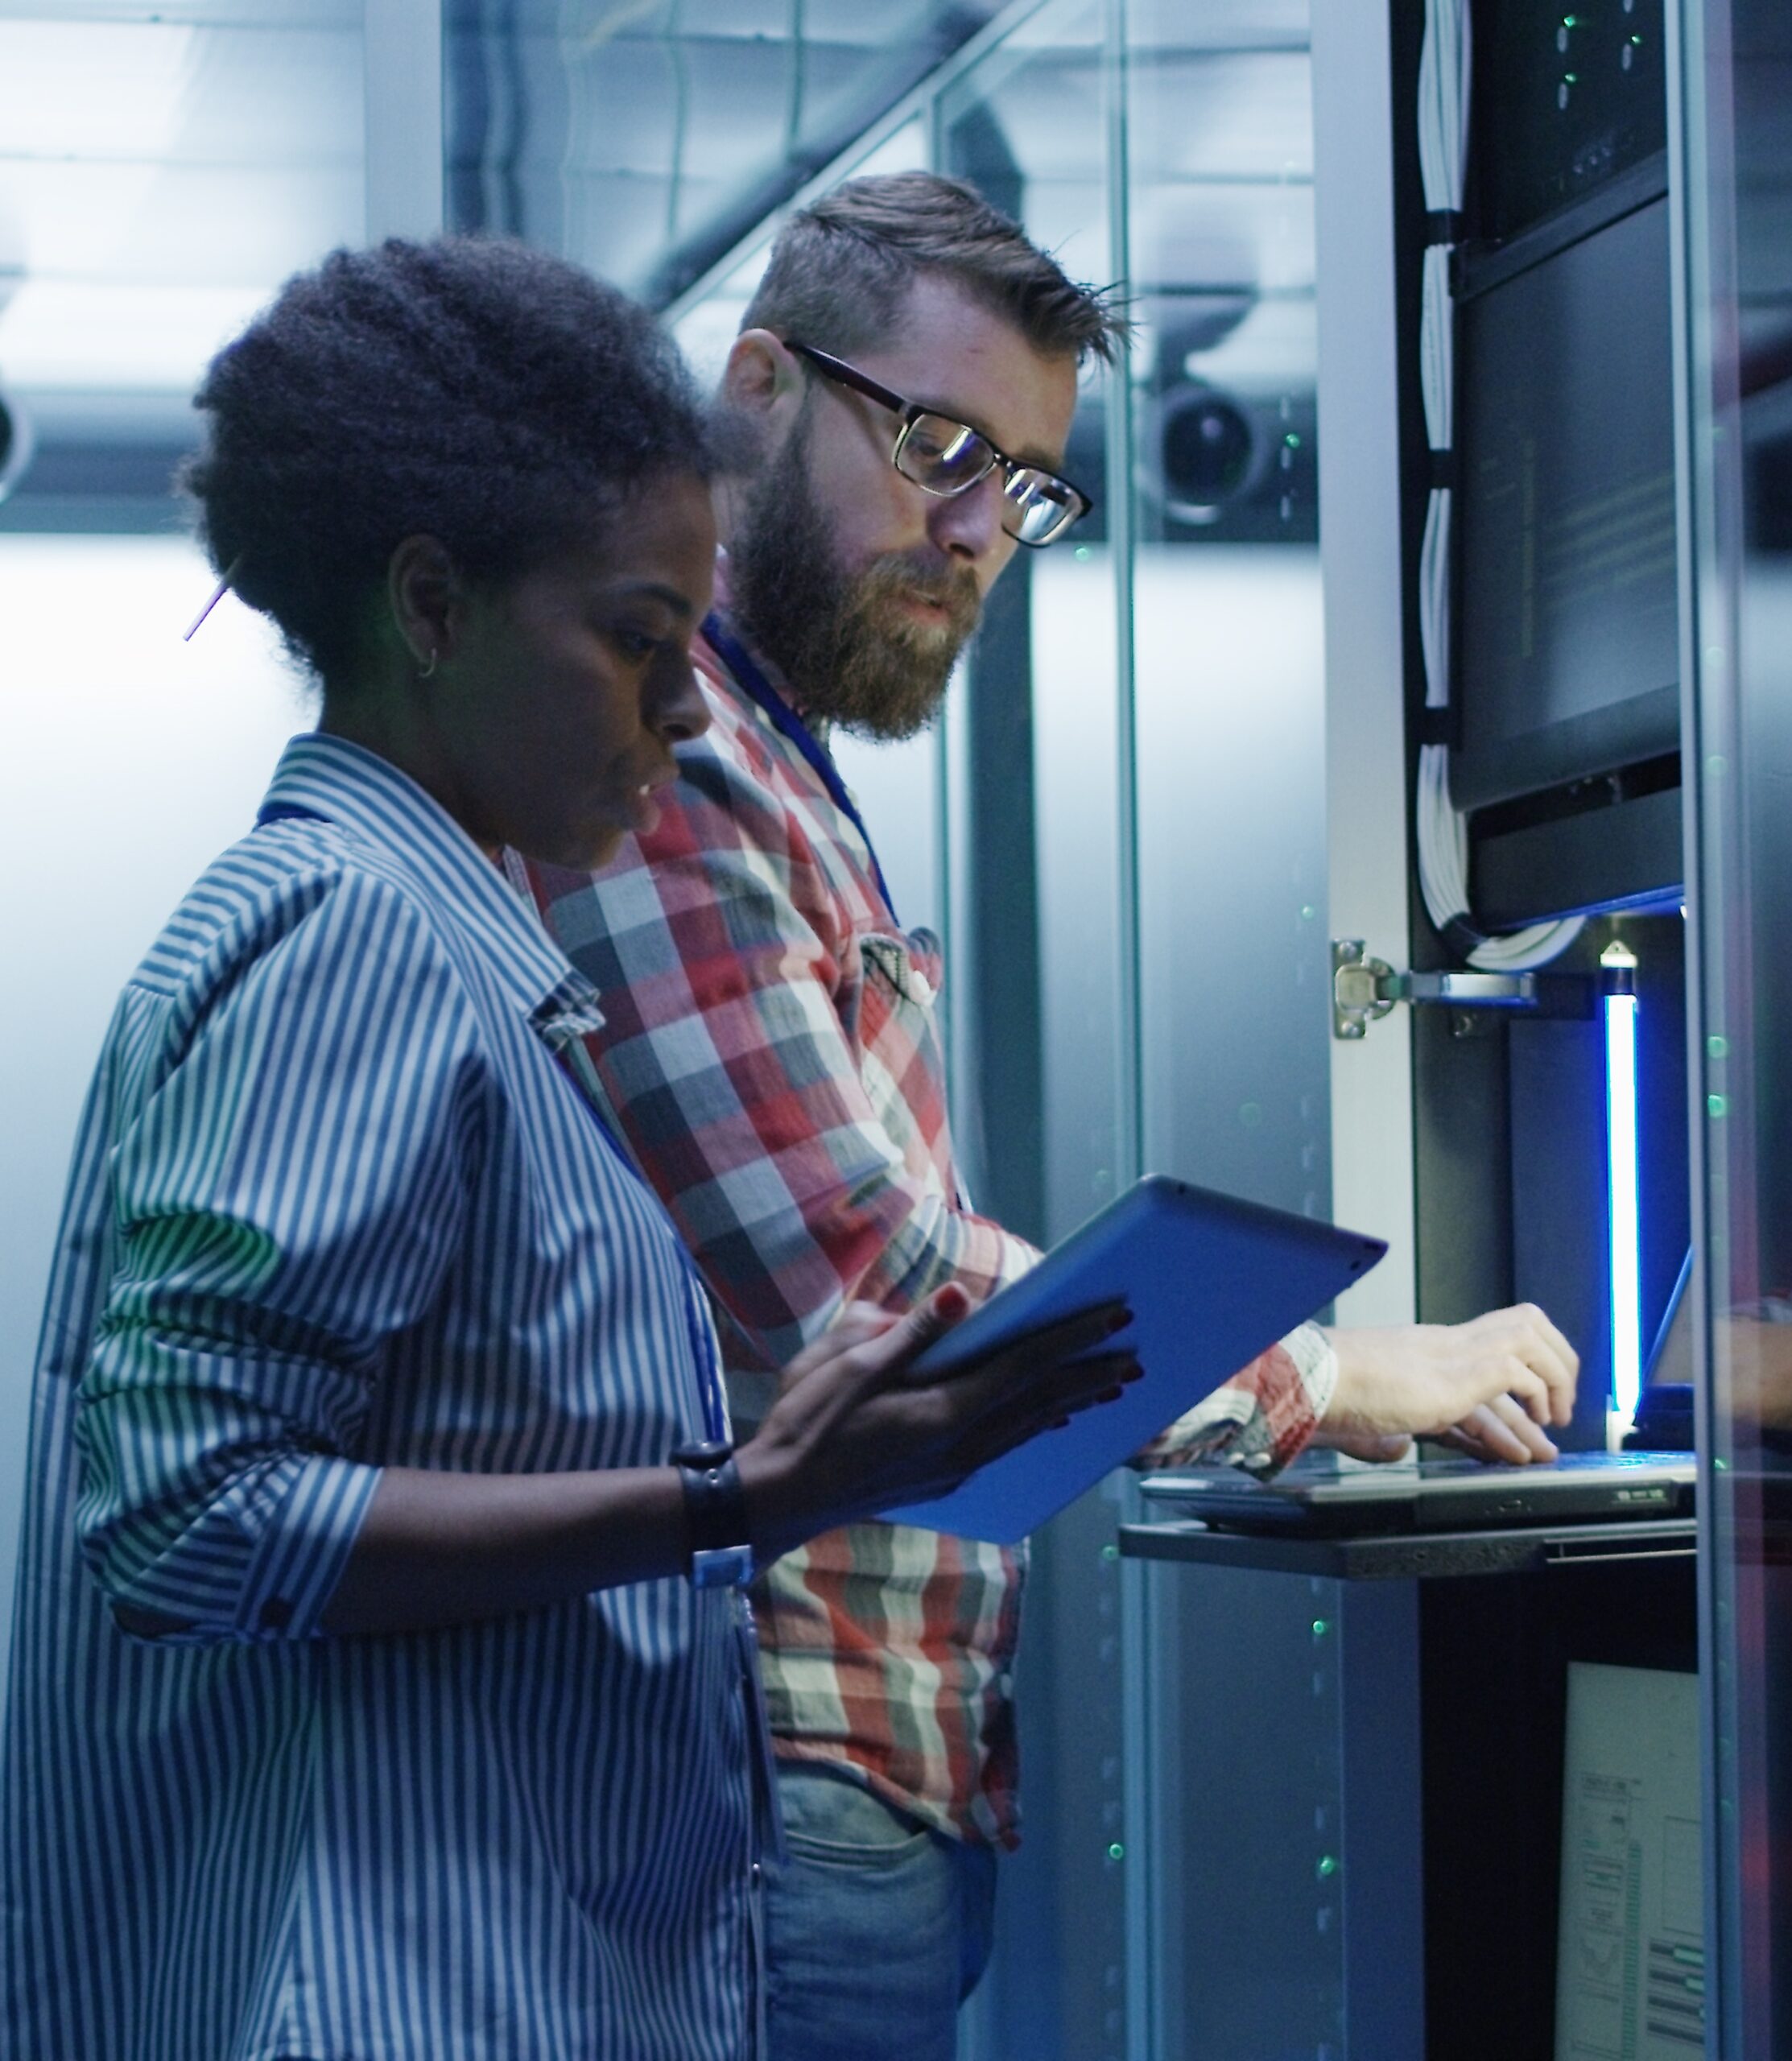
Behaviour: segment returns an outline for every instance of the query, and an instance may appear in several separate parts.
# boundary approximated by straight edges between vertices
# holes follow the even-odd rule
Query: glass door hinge
[[[1366,956],[1364,940],[1335,940],[1332,942],[1333,1036],[1347,1041],[1363,1039],[1369,1024],[1388,1014],[1398,1002],[1445,1006],[1460,1010],[1502,1009],[1536,1011],[1539,1005],[1538,976],[1533,973],[1494,973],[1457,970],[1426,973],[1397,972],[1385,961]],[[1581,1014],[1579,1007],[1562,1013]]]

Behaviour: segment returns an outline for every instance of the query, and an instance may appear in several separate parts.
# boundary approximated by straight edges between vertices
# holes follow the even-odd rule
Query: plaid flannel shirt
[[[716,1304],[737,1428],[763,1416],[779,1366],[856,1299],[901,1311],[950,1279],[980,1298],[1033,1264],[1036,1249],[964,1206],[953,1163],[941,1043],[933,1006],[943,974],[936,939],[898,929],[860,832],[811,767],[700,639],[694,653],[714,718],[708,734],[679,750],[681,779],[663,797],[660,824],[595,877],[532,865],[530,883],[552,936],[599,990],[605,1022],[587,1045],[618,1128],[696,1254]],[[767,1569],[753,1592],[774,1743],[781,1756],[844,1766],[880,1795],[950,1836],[1013,1844],[1017,1822],[1015,1741],[1009,1686],[1025,1559],[1010,1550],[905,1526],[863,1522],[818,1538]],[[1154,1445],[1150,1460],[1222,1456],[1265,1469],[1282,1464],[1305,1443],[1328,1398],[1336,1361],[1319,1334],[1306,1327],[1211,1395]]]

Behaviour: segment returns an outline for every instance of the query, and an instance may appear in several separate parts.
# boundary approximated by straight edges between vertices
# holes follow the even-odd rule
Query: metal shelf
[[[1122,1556],[1352,1580],[1450,1577],[1509,1574],[1624,1560],[1691,1559],[1696,1551],[1696,1519],[1690,1517],[1435,1534],[1296,1539],[1224,1531],[1192,1521],[1123,1525],[1118,1533]]]

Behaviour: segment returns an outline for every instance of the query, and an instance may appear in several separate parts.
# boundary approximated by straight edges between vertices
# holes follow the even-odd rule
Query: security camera
[[[1226,394],[1212,387],[1192,384],[1163,396],[1158,426],[1165,510],[1178,521],[1208,523],[1257,485],[1266,467],[1266,440],[1244,408]]]

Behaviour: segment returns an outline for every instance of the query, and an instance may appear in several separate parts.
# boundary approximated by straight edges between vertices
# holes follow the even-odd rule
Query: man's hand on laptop
[[[1313,1442],[1380,1461],[1402,1456],[1414,1435],[1438,1439],[1483,1460],[1520,1464],[1555,1459],[1559,1452],[1545,1427],[1567,1424],[1572,1414],[1579,1361],[1572,1346],[1540,1309],[1524,1304],[1489,1312],[1464,1324],[1327,1332],[1340,1361],[1336,1387]]]

